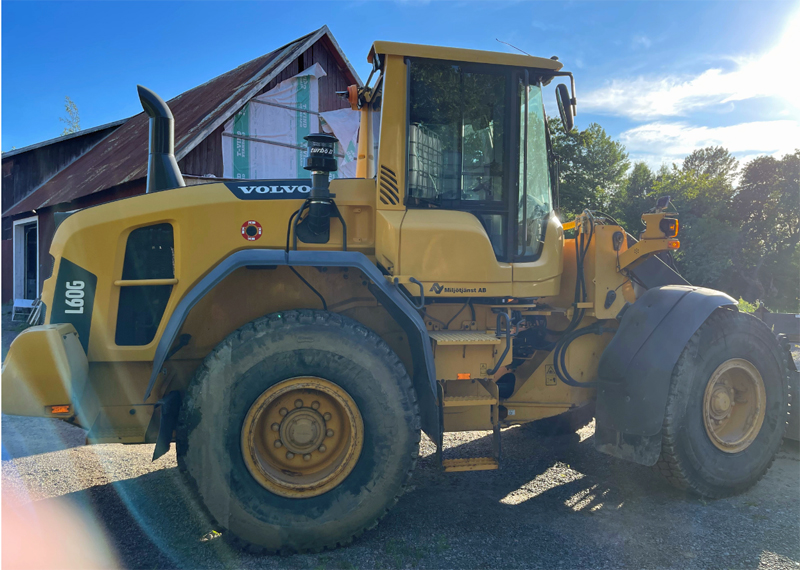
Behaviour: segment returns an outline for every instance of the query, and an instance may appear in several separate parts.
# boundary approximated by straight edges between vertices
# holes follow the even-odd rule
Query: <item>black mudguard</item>
[[[718,291],[699,287],[670,285],[649,289],[623,313],[619,329],[601,356],[598,369],[599,378],[596,411],[595,447],[605,453],[645,465],[655,465],[661,451],[661,432],[672,373],[679,357],[689,340],[715,309],[721,306],[734,306],[738,303],[729,296]]]

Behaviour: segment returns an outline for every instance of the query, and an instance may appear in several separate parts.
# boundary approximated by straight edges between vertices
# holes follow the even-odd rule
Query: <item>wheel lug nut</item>
[[[272,431],[276,431],[275,432],[279,431],[280,427],[278,423],[273,423],[271,426]]]
[[[320,445],[318,449],[319,452],[325,452],[327,449],[325,445]]]
[[[325,421],[329,421],[331,418],[332,417],[330,413],[325,413],[323,416],[323,417]]]
[[[303,402],[301,399],[297,399],[294,403],[295,407],[298,408],[302,408],[303,406]]]
[[[288,414],[288,410],[286,408],[282,408],[279,410],[279,414],[282,416],[286,416]]]
[[[293,459],[294,457],[294,453],[290,452],[287,451],[286,455],[286,459]]]
[[[329,437],[333,437],[334,433],[335,432],[331,429],[328,429],[326,432],[326,436]]]
[[[308,461],[311,459],[311,455],[309,454],[304,454],[303,456],[303,460]]]
[[[274,442],[274,446],[277,448],[283,447],[282,446],[282,444],[281,440],[277,440]]]
[[[312,409],[316,410],[319,409],[320,405],[321,404],[317,401],[313,401],[311,405]]]

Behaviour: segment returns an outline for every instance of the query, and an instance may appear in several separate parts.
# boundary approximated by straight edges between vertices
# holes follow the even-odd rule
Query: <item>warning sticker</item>
[[[242,224],[241,233],[244,238],[249,241],[256,241],[261,237],[262,233],[262,227],[260,223],[254,220],[250,220]]]
[[[552,386],[557,384],[557,377],[553,365],[549,364],[545,366],[545,385]]]

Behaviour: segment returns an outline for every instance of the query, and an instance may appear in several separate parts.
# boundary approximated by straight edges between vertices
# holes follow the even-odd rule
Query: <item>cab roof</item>
[[[562,68],[562,63],[556,60],[519,54],[434,46],[383,41],[375,41],[372,46],[367,59],[372,64],[375,54],[384,55],[394,55],[453,61],[458,61],[543,69],[557,71]]]

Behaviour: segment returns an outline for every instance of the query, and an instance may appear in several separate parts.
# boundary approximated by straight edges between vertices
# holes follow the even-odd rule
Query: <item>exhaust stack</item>
[[[174,118],[167,104],[153,91],[138,84],[137,89],[142,107],[149,117],[149,151],[146,193],[149,193],[186,186],[178,166],[174,153]]]

